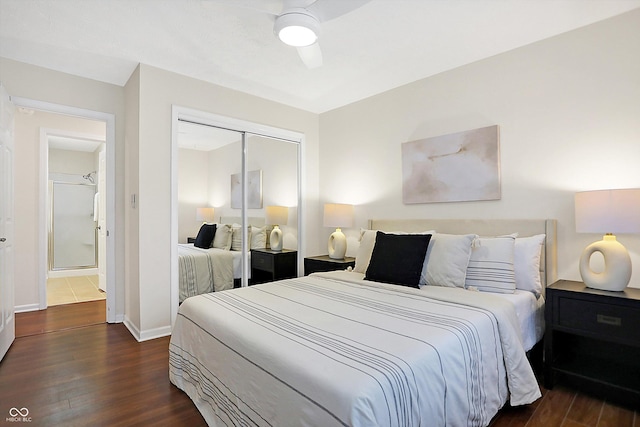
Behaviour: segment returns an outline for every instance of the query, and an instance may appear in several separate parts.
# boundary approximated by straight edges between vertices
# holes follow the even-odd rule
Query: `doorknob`
[[[5,242],[6,240],[6,238],[4,237],[0,237],[0,242]]]

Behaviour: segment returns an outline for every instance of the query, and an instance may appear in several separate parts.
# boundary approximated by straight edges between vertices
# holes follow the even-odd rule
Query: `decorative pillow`
[[[219,224],[217,227],[213,242],[213,247],[226,250],[229,250],[231,246],[232,233],[232,229],[230,225],[226,224]]]
[[[514,293],[516,287],[515,283],[514,260],[515,236],[502,236],[500,237],[480,237],[477,241],[472,250],[467,271],[465,285],[466,288],[475,288],[481,291],[499,293]]]
[[[533,236],[515,239],[514,265],[516,289],[524,290],[532,292],[538,297],[542,292],[542,286],[540,274],[541,252],[546,236],[543,234]]]
[[[365,280],[369,280],[418,288],[425,257],[431,234],[389,234],[378,231],[369,265],[366,271]]]
[[[266,248],[266,226],[260,227],[251,226],[250,230],[251,242],[250,249],[262,249]]]
[[[241,226],[235,227],[232,226],[232,230],[231,249],[233,251],[242,251],[242,230]],[[251,242],[251,226],[247,227],[248,237],[248,241]]]
[[[361,229],[360,241],[360,245],[356,253],[354,272],[365,273],[369,265],[376,240],[376,236],[377,230]],[[396,231],[387,233],[385,234],[404,235],[411,234],[432,235],[436,232],[433,230],[416,233],[409,233]]]
[[[204,223],[201,227],[196,237],[194,244],[195,247],[207,249],[211,247],[216,233],[216,224],[210,224]]]
[[[436,233],[432,236],[427,252],[421,277],[420,283],[425,285],[449,287],[457,287],[464,288],[468,265],[471,254],[473,241],[478,237],[474,234],[460,235]]]

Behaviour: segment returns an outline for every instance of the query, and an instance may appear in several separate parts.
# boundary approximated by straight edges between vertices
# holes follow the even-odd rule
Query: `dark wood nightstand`
[[[610,292],[587,288],[582,282],[561,280],[546,288],[546,307],[545,311],[546,329],[544,344],[544,384],[546,388],[552,388],[556,379],[566,382],[587,391],[635,408],[640,408],[640,289],[628,288],[621,292]]]
[[[253,249],[251,252],[251,284],[255,284],[290,278],[297,277],[297,251],[284,249],[280,251],[273,251],[270,249]]]
[[[346,257],[343,259],[333,259],[326,255],[322,255],[320,256],[308,257],[304,258],[304,274],[307,275],[317,272],[322,272],[340,270],[345,270],[349,267],[355,267],[355,258],[351,257]]]
[[[192,244],[190,243],[195,243],[196,239],[195,237],[187,237],[187,243]]]

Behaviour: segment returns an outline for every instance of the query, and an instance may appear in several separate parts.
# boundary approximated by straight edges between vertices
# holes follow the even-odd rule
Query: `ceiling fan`
[[[323,63],[322,53],[318,42],[321,32],[321,24],[346,14],[362,6],[372,0],[282,0],[282,8],[279,14],[266,10],[263,6],[270,6],[274,3],[279,3],[279,1],[251,0],[213,0],[219,3],[229,6],[239,7],[259,12],[267,15],[274,21],[274,33],[283,43],[297,48],[298,53],[303,63],[309,68],[319,68]]]
[[[283,0],[282,12],[275,17],[274,32],[283,43],[297,48],[300,58],[308,68],[316,68],[321,66],[323,62],[322,55],[318,40],[321,33],[321,23],[331,20],[350,12],[362,6],[371,0],[317,0],[313,1],[305,0]]]

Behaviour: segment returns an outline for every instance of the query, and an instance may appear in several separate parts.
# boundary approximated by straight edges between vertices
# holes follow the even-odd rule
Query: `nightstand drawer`
[[[251,260],[252,268],[259,269],[267,271],[274,271],[274,257],[268,254],[257,251],[252,251],[251,255],[252,259]]]
[[[640,344],[640,309],[618,305],[583,300],[572,298],[559,297],[557,301],[558,305],[555,322],[558,326],[589,335],[597,335],[609,340]]]

